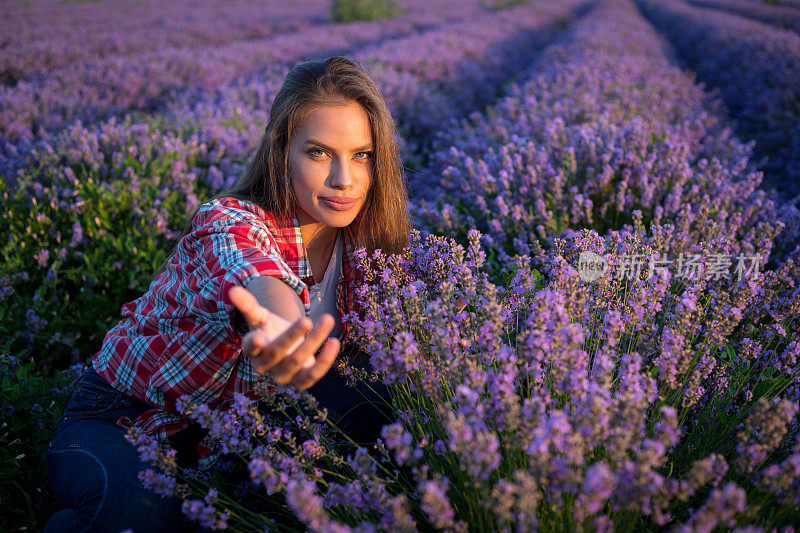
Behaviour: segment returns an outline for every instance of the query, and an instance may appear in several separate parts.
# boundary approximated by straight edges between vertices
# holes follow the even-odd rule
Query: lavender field
[[[163,5],[152,0],[80,2],[0,0],[0,247],[0,413],[0,530],[40,530],[56,506],[45,476],[44,453],[73,384],[127,303],[143,293],[194,209],[241,177],[264,129],[273,97],[292,64],[342,54],[358,59],[388,101],[400,133],[415,229],[403,256],[356,255],[366,280],[356,294],[363,312],[348,317],[354,342],[371,355],[372,375],[343,363],[335,370],[353,378],[387,385],[393,417],[374,449],[356,448],[333,431],[308,394],[281,385],[258,403],[239,396],[229,410],[217,412],[186,399],[178,408],[209,431],[209,441],[227,452],[212,472],[181,468],[146,435],[128,435],[153,465],[142,481],[155,492],[182,496],[186,530],[287,531],[795,531],[800,521],[800,2],[747,0],[577,0],[510,2],[482,0],[400,0],[396,16],[341,24],[332,19],[330,1],[177,0]]]

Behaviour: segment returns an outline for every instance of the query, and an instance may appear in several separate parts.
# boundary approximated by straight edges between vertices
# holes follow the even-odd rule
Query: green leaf
[[[22,381],[26,380],[31,374],[34,364],[32,360],[31,360],[17,369],[16,375],[19,380]]]

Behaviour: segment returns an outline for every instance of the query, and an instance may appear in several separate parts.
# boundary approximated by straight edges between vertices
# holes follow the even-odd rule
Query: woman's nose
[[[329,177],[330,181],[330,185],[332,188],[343,189],[349,188],[353,180],[353,170],[350,166],[349,161],[339,158],[332,163]]]

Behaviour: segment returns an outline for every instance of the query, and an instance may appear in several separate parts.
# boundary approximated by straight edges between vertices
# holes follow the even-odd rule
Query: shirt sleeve
[[[246,332],[246,326],[228,296],[228,291],[234,286],[246,287],[257,276],[270,276],[282,280],[301,298],[306,285],[285,262],[275,239],[264,222],[251,212],[240,209],[225,208],[223,216],[217,216],[193,230],[187,237],[184,248],[193,250],[194,261],[189,261],[188,268],[192,269],[197,286],[197,295],[189,311],[211,325],[232,328],[239,336]]]
[[[261,376],[254,371],[250,359],[241,356],[241,339],[248,329],[240,314],[228,297],[228,290],[236,285],[245,287],[256,276],[270,276],[283,280],[300,296],[306,286],[282,258],[277,243],[264,222],[247,210],[217,207],[211,216],[201,214],[195,220],[193,230],[179,242],[177,261],[181,274],[180,288],[174,296],[183,306],[188,325],[170,336],[169,343],[161,353],[148,384],[147,397],[153,404],[170,409],[181,395],[188,395],[190,400],[217,406],[231,399],[235,393],[246,393],[252,390]]]

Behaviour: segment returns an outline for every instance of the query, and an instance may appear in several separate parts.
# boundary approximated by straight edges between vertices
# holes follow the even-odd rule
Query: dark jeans
[[[308,390],[318,401],[319,405],[328,409],[329,417],[339,429],[348,434],[356,443],[372,445],[380,435],[381,428],[386,424],[392,422],[389,396],[386,387],[380,382],[367,383],[359,382],[352,386],[346,385],[346,381],[334,367],[327,374]],[[358,351],[345,354],[354,367],[371,371],[368,354]]]
[[[133,419],[151,407],[115,390],[90,368],[81,378],[68,404],[47,454],[47,472],[56,500],[65,508],[53,515],[45,526],[45,533],[85,531],[96,532],[117,532],[128,529],[138,532],[179,532],[182,526],[181,501],[176,498],[164,498],[143,487],[138,480],[138,473],[148,467],[140,461],[136,448],[124,439],[125,430],[115,424],[122,415]],[[379,436],[381,427],[389,421],[386,388],[380,383],[360,384],[349,388],[336,370],[332,370],[309,390],[328,411],[332,420],[355,441],[361,443],[374,443]],[[171,443],[181,442],[178,452],[178,461],[203,435],[194,428],[180,433]],[[363,356],[357,366],[368,365]]]
[[[81,378],[67,406],[46,457],[48,477],[56,499],[64,508],[52,516],[45,527],[45,532],[116,532],[132,529],[136,532],[180,532],[182,519],[180,499],[164,498],[143,487],[138,480],[138,473],[148,467],[140,461],[136,448],[124,439],[125,430],[115,424],[122,415],[133,419],[151,407],[115,390],[90,368]]]

